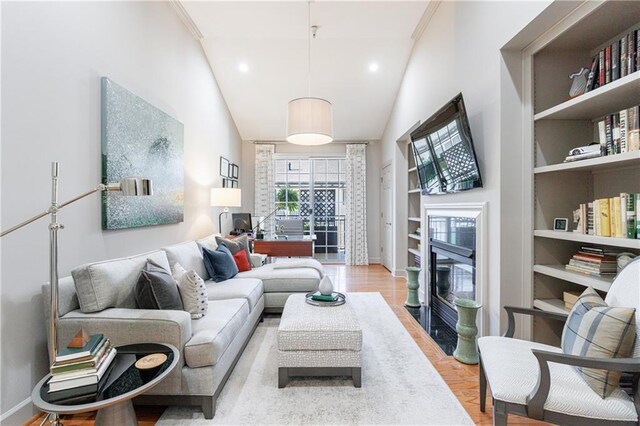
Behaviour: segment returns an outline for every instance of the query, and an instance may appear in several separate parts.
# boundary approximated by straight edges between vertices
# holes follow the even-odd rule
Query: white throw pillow
[[[173,265],[172,274],[177,284],[183,302],[184,310],[190,313],[192,319],[197,319],[201,318],[207,314],[208,306],[208,293],[203,279],[194,271],[187,271],[177,262]]]

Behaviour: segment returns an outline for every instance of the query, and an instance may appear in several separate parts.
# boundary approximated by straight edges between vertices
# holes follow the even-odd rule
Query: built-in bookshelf
[[[559,26],[546,35],[545,42],[533,53],[531,86],[533,115],[531,124],[533,201],[532,206],[532,307],[553,312],[568,312],[563,299],[563,292],[580,291],[589,286],[604,294],[608,291],[614,278],[612,274],[599,276],[567,270],[565,266],[583,246],[597,246],[607,250],[640,254],[640,239],[613,237],[574,232],[573,211],[595,200],[617,197],[622,193],[640,193],[640,151],[630,151],[571,162],[563,162],[571,149],[600,141],[599,123],[607,116],[638,106],[640,102],[640,70],[629,73],[577,97],[569,99],[570,80],[566,77],[585,67],[589,68],[600,52],[640,28],[638,20],[640,6],[635,2],[605,2],[583,6],[594,9],[586,14],[577,9]],[[542,319],[533,321],[533,337],[536,341],[558,344],[562,330],[562,324]],[[554,218],[569,218],[569,231],[554,230]],[[636,63],[640,69],[640,54]]]
[[[407,238],[408,258],[408,266],[421,266],[421,261],[420,246],[421,242],[420,229],[420,201],[421,191],[419,185],[419,180],[413,152],[413,146],[410,138],[406,145],[406,158],[408,159],[407,182],[407,204],[408,222],[407,226],[408,234]]]

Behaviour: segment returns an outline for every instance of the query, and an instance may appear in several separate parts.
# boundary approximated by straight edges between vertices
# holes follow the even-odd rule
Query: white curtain
[[[345,200],[346,210],[345,265],[368,265],[367,233],[366,194],[366,144],[348,144],[346,147],[346,179]]]
[[[274,163],[273,156],[275,152],[275,145],[271,144],[255,144],[255,212],[257,216],[266,217],[274,211],[275,207],[274,182]],[[261,228],[268,233],[273,232],[273,216],[262,223]]]

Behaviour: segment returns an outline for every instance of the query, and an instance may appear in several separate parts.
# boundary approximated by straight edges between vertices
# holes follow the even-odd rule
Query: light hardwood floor
[[[492,424],[490,395],[487,401],[487,413],[481,413],[479,408],[478,385],[478,367],[463,364],[458,362],[451,356],[447,356],[411,316],[404,307],[404,302],[406,298],[406,281],[402,278],[395,278],[381,265],[361,266],[357,267],[338,265],[325,265],[326,272],[332,279],[337,289],[347,292],[380,292],[418,345],[440,374],[476,424],[485,425]],[[153,425],[163,412],[164,407],[135,407],[140,426]],[[69,426],[88,426],[94,424],[95,413],[88,413],[64,417],[64,425]],[[510,415],[509,424],[531,424],[536,423],[517,416]],[[41,423],[42,417],[35,417],[26,424],[37,426]]]

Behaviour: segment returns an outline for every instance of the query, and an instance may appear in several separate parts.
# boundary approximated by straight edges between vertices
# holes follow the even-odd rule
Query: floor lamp
[[[237,188],[211,188],[211,207],[223,207],[222,211],[219,215],[219,232],[222,234],[221,218],[223,214],[227,215],[229,212],[229,208],[234,207],[241,207],[241,189]]]
[[[120,191],[125,196],[135,196],[152,195],[152,183],[149,179],[136,177],[122,179],[119,183],[99,184],[94,188],[63,203],[58,204],[58,179],[59,167],[57,162],[53,162],[51,170],[52,185],[51,190],[51,204],[48,209],[35,216],[0,233],[0,238],[47,215],[50,216],[49,232],[50,236],[50,273],[51,299],[49,333],[50,351],[50,361],[54,364],[57,354],[58,345],[57,338],[58,308],[58,245],[57,232],[65,227],[57,221],[57,213],[62,208],[94,193],[106,191]]]

